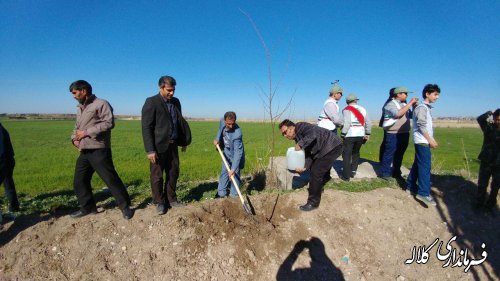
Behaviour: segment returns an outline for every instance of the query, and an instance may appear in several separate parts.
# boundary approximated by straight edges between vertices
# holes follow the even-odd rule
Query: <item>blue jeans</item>
[[[225,163],[222,163],[222,167],[218,185],[218,193],[219,197],[225,197],[227,194],[227,190],[230,184],[229,196],[232,197],[236,197],[239,195],[238,194],[234,185],[234,184],[230,178],[227,170],[224,164]],[[240,184],[240,170],[238,167],[235,171],[235,175],[234,178],[238,185],[239,188]],[[227,163],[230,165],[231,167],[231,163]]]
[[[404,154],[408,146],[409,138],[409,133],[401,133],[393,134],[384,132],[385,146],[383,150],[383,154],[381,158],[381,177],[396,177],[401,176],[401,167]],[[392,163],[392,169],[390,168]]]
[[[418,194],[422,196],[430,196],[430,187],[431,165],[431,151],[429,145],[423,145],[415,144],[415,158],[411,169],[408,178],[408,189],[413,192]]]

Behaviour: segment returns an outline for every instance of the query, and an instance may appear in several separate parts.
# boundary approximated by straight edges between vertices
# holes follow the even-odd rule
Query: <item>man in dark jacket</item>
[[[320,203],[322,190],[324,185],[330,178],[330,170],[334,161],[342,152],[343,145],[341,139],[335,134],[328,130],[308,123],[302,122],[295,124],[291,121],[286,119],[279,124],[279,128],[283,136],[290,140],[295,140],[296,143],[295,150],[304,150],[306,158],[305,167],[296,169],[296,172],[301,173],[309,169],[311,173],[308,190],[309,194],[307,203],[299,207],[303,211],[310,211],[317,208]]]
[[[489,111],[479,116],[477,120],[480,126],[484,136],[482,148],[478,158],[481,161],[480,166],[478,180],[478,190],[476,206],[479,208],[484,206],[491,211],[497,205],[497,196],[500,186],[500,109],[497,109],[495,112]],[[487,191],[487,187],[491,176],[492,179],[491,184],[491,191],[488,200],[485,202]],[[493,114],[493,123],[489,123],[487,120]]]
[[[9,204],[9,212],[19,211],[19,203],[16,192],[15,185],[13,179],[13,172],[15,165],[14,152],[9,133],[7,131],[0,122],[0,186],[3,182],[5,190],[5,194],[8,200]]]
[[[148,160],[150,161],[150,177],[153,201],[156,205],[156,212],[159,216],[165,214],[167,209],[167,203],[172,207],[183,207],[184,205],[177,200],[176,191],[176,186],[179,173],[179,165],[178,145],[185,145],[181,139],[181,124],[179,121],[182,116],[180,100],[174,97],[176,81],[172,76],[162,76],[159,80],[159,93],[146,99],[142,109],[142,133],[144,145]],[[165,171],[167,178],[164,185],[163,172]],[[182,151],[186,151],[186,146],[182,146]]]

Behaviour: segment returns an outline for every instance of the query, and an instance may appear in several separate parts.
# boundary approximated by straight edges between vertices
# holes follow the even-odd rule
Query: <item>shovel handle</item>
[[[221,157],[226,168],[229,174],[230,170],[231,171],[226,159],[221,150],[219,144],[216,144],[216,147]],[[242,204],[246,204],[245,203],[244,199],[239,189],[239,187],[233,175],[233,176],[230,177],[235,187]]]

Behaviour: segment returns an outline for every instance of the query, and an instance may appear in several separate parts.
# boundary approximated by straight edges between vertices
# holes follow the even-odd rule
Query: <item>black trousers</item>
[[[95,171],[106,184],[114,197],[119,208],[122,209],[130,205],[131,203],[129,195],[122,181],[116,171],[112,159],[111,148],[105,148],[103,149],[89,149],[81,151],[76,163],[74,178],[74,190],[82,210],[89,211],[96,210],[96,204],[92,192],[91,179]]]
[[[496,205],[497,201],[497,195],[499,191],[500,185],[500,166],[491,164],[484,161],[481,161],[478,178],[478,203],[483,203],[486,198],[487,191],[487,187],[491,177],[491,189],[489,197],[486,204],[492,207]]]
[[[342,146],[344,145],[340,144],[324,156],[320,158],[313,160],[310,170],[311,174],[308,191],[308,198],[307,202],[314,206],[319,206],[321,199],[322,190],[324,185],[330,177],[330,171],[332,167],[332,163],[339,157],[342,152]]]
[[[19,203],[15,187],[15,184],[13,178],[13,174],[14,166],[15,164],[12,165],[7,167],[2,171],[0,171],[0,185],[3,183],[5,190],[5,195],[9,203],[9,211],[14,211],[19,209]]]
[[[179,175],[179,163],[178,146],[174,143],[169,145],[169,147],[167,151],[163,153],[159,153],[157,162],[154,164],[150,163],[150,177],[153,203],[158,204],[160,203],[165,204],[167,200],[170,203],[177,202],[176,190],[176,186]],[[163,174],[164,170],[168,179],[164,181]]]
[[[360,150],[363,143],[363,137],[345,137],[344,140],[344,146],[342,155],[343,161],[343,177],[349,179],[351,176],[352,171],[357,171],[359,163],[360,155]]]

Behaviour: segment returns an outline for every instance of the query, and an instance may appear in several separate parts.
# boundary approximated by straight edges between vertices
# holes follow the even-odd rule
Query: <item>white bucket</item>
[[[287,169],[290,170],[295,170],[298,168],[304,168],[305,164],[305,154],[303,150],[297,151],[296,151],[294,147],[290,147],[287,151],[286,158],[287,156]]]

